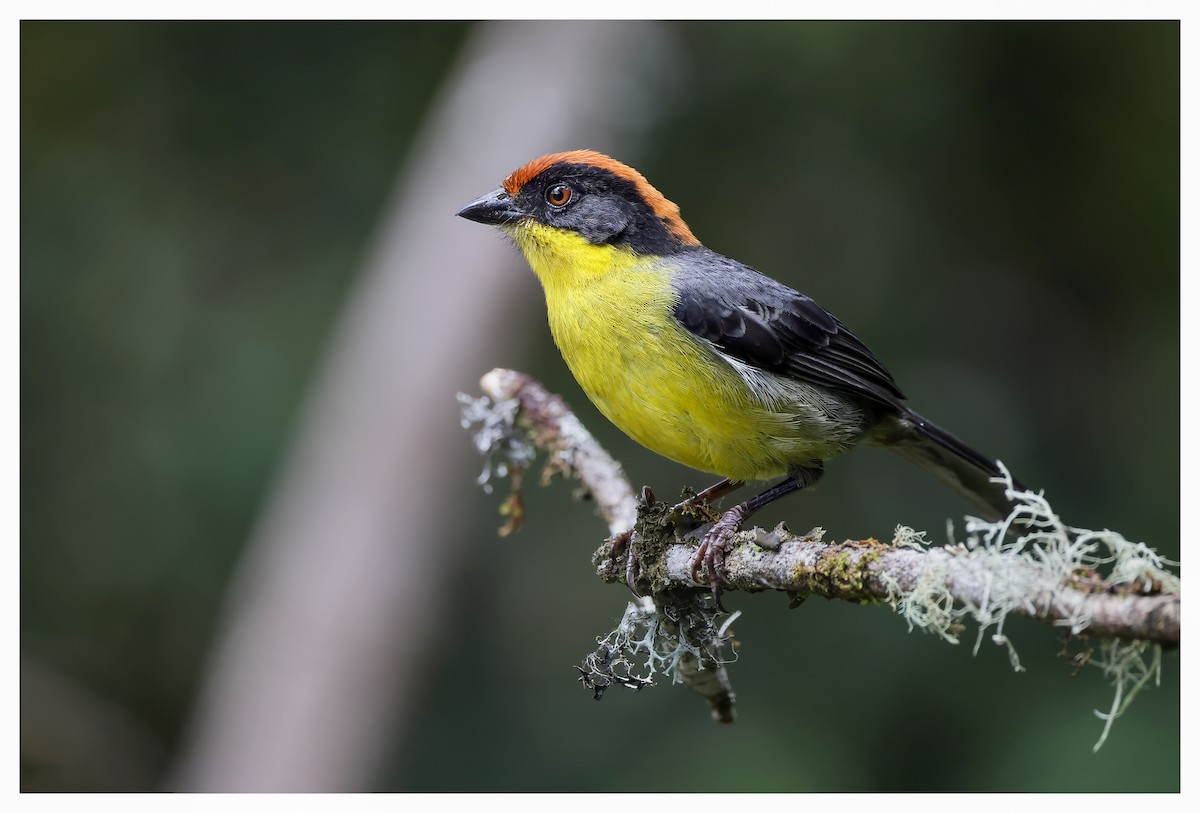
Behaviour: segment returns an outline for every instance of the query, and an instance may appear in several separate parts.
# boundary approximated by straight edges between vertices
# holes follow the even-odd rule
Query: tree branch
[[[740,532],[726,561],[727,589],[748,591],[779,590],[799,599],[810,595],[855,602],[891,603],[903,610],[915,594],[936,594],[936,601],[966,608],[983,623],[993,622],[997,612],[1014,613],[1079,634],[1118,639],[1146,641],[1177,648],[1180,638],[1180,598],[1174,575],[1156,571],[1157,557],[1149,557],[1134,578],[1104,579],[1081,558],[1081,566],[1067,568],[1034,544],[1046,536],[1044,530],[1032,533],[1029,540],[1005,548],[979,542],[939,548],[921,547],[913,541],[920,536],[903,528],[891,545],[872,540],[828,542],[819,528],[799,538],[781,526],[770,532],[758,527]],[[531,444],[551,453],[551,469],[572,472],[587,488],[614,534],[634,527],[634,495],[619,464],[596,443],[562,401],[531,378],[515,371],[498,369],[488,373],[480,383],[485,393],[496,400],[518,403],[517,426],[526,428]],[[639,572],[637,586],[650,592],[703,588],[691,578],[692,558],[704,525],[685,533],[661,522],[664,505],[638,505],[638,516],[657,520],[639,523],[632,545]],[[599,575],[610,583],[627,581],[626,562],[607,556],[608,544],[596,554]]]
[[[1161,648],[1180,646],[1180,580],[1154,551],[1110,531],[1088,531],[1064,525],[1042,495],[1017,489],[1005,471],[1007,495],[1013,506],[1009,517],[995,524],[967,517],[964,541],[937,549],[924,545],[923,533],[897,527],[890,544],[871,539],[829,543],[820,527],[798,537],[781,525],[770,531],[758,527],[740,532],[725,560],[726,590],[785,592],[796,603],[809,596],[891,606],[910,623],[957,643],[967,617],[979,624],[976,648],[990,629],[992,642],[1007,646],[1014,669],[1021,670],[1014,648],[1002,632],[1006,617],[1018,614],[1068,631],[1068,635],[1100,638],[1099,657],[1081,656],[1075,662],[1102,667],[1116,692],[1101,735],[1098,749],[1114,721],[1159,668]],[[708,524],[683,527],[667,520],[668,504],[656,501],[646,488],[637,500],[619,464],[596,443],[562,401],[527,375],[497,368],[482,378],[485,399],[462,397],[465,427],[477,425],[475,444],[490,460],[484,474],[513,472],[513,493],[506,502],[511,527],[520,521],[519,477],[539,450],[549,452],[543,483],[556,473],[576,476],[595,500],[613,535],[592,555],[600,576],[608,582],[625,582],[642,595],[653,595],[653,604],[630,605],[620,625],[584,663],[581,680],[599,696],[614,682],[639,689],[664,671],[710,700],[716,720],[733,721],[733,701],[722,655],[728,625],[692,574],[695,550]],[[645,661],[644,675],[636,674],[634,659]]]
[[[836,543],[824,541],[824,531],[819,528],[797,537],[781,526],[770,532],[757,528],[741,532],[726,560],[726,589],[753,592],[776,589],[799,599],[813,595],[858,603],[890,602],[899,594],[910,594],[932,576],[943,582],[947,595],[960,605],[985,607],[1002,574],[989,566],[987,553],[961,546],[919,550],[871,540]],[[1094,579],[1080,578],[1059,585],[1028,590],[1023,601],[1011,611],[1048,625],[1072,627],[1072,633],[1127,640],[1142,640],[1177,648],[1180,634],[1180,594],[1158,594],[1152,585],[1138,593],[1128,586],[1108,586]],[[655,574],[654,590],[701,586],[690,578],[695,544],[672,543],[651,561],[640,561],[642,572]],[[598,570],[606,582],[625,582],[625,567],[607,560]]]
[[[519,409],[513,416],[517,425],[525,430],[532,445],[551,456],[543,480],[557,473],[576,476],[584,486],[614,536],[632,528],[636,520],[637,504],[633,490],[619,463],[606,452],[570,410],[561,397],[550,392],[530,376],[512,370],[497,368],[486,374],[480,381],[482,391],[497,404],[513,402]],[[502,420],[497,432],[504,433],[509,423]],[[520,523],[518,512],[509,522]]]

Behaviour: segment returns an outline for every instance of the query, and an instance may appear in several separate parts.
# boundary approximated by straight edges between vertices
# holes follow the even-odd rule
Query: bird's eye
[[[552,206],[559,207],[565,206],[572,198],[572,190],[569,186],[560,183],[547,188],[546,199]]]

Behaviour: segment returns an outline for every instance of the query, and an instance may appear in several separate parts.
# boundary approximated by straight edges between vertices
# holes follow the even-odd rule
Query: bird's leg
[[[760,509],[786,495],[815,484],[824,471],[819,464],[812,467],[798,468],[791,472],[787,478],[778,484],[725,512],[707,532],[693,559],[691,573],[693,581],[700,583],[699,573],[702,566],[707,570],[708,580],[718,608],[725,610],[720,600],[721,588],[724,578],[724,559],[733,537],[740,529],[743,522]]]
[[[744,485],[744,481],[738,481],[727,478],[703,490],[673,506],[665,515],[664,522],[676,524],[690,511],[699,508],[706,508],[720,498]]]

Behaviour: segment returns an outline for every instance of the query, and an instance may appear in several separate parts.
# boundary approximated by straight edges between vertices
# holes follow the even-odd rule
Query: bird
[[[774,485],[714,517],[694,557],[691,574],[698,584],[703,570],[719,606],[725,556],[736,533],[753,513],[788,494],[813,486],[822,476],[825,462],[861,444],[890,448],[957,491],[982,516],[997,520],[1010,510],[998,463],[912,410],[891,374],[866,345],[837,318],[807,296],[747,266],[705,247],[681,218],[680,210],[632,167],[593,150],[574,150],[539,156],[507,175],[500,187],[465,205],[457,216],[499,228],[515,243],[543,287],[552,337],[582,391],[608,420],[639,444],[664,457],[723,479],[675,507],[675,518],[686,504],[706,508],[745,484],[779,479]]]

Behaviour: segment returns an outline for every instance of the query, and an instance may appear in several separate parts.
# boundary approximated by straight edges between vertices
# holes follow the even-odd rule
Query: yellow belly
[[[732,365],[684,328],[672,317],[675,301],[668,261],[640,257],[605,246],[587,246],[600,269],[565,265],[555,251],[532,251],[518,239],[546,291],[549,322],[556,344],[584,392],[608,419],[642,446],[682,464],[736,480],[756,480],[782,476],[795,466],[808,465],[841,452],[858,439],[861,416],[841,398],[799,383],[767,376],[769,387],[753,389]]]

